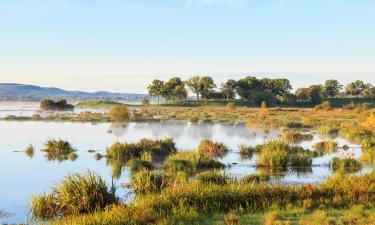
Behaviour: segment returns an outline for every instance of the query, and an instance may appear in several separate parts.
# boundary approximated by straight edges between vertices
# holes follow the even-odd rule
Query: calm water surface
[[[220,160],[231,167],[225,170],[232,175],[238,177],[258,171],[255,165],[256,157],[246,160],[242,160],[238,153],[238,145],[242,143],[248,144],[253,146],[264,143],[267,139],[276,138],[282,133],[277,129],[265,131],[257,128],[248,128],[242,124],[230,124],[212,123],[194,124],[182,122],[142,123],[131,123],[122,126],[106,123],[99,124],[62,122],[24,122],[0,121],[0,218],[6,212],[5,222],[25,222],[28,215],[27,204],[31,195],[45,192],[51,186],[60,181],[69,173],[82,172],[89,169],[94,171],[104,177],[109,185],[112,181],[112,168],[106,165],[106,160],[95,160],[93,154],[87,150],[95,150],[104,154],[106,148],[116,141],[125,142],[135,142],[143,138],[150,138],[155,139],[167,137],[173,137],[178,148],[182,151],[196,148],[202,138],[207,138],[224,143],[231,149],[230,153]],[[320,182],[331,174],[328,164],[333,156],[341,154],[339,153],[325,155],[313,160],[314,165],[311,170],[303,172],[289,170],[281,174],[272,182],[301,183]],[[78,156],[77,160],[59,162],[46,160],[42,151],[44,142],[51,138],[60,138],[69,141],[77,151]],[[348,144],[358,158],[361,150],[358,145],[347,143],[344,139],[336,138],[340,145]],[[129,182],[129,172],[125,167],[120,178],[114,180],[119,187],[121,183]],[[311,149],[313,144],[322,140],[319,136],[315,135],[313,140],[300,143],[302,147]],[[34,157],[30,158],[22,151],[31,143],[35,149]],[[120,188],[118,194],[123,197],[131,191]]]

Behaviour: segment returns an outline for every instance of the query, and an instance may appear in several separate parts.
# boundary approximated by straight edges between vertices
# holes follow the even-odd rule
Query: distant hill
[[[24,101],[39,101],[44,98],[59,99],[64,98],[68,100],[75,101],[85,100],[90,99],[95,99],[125,101],[140,101],[144,98],[149,96],[144,94],[122,93],[115,93],[103,91],[94,92],[74,91],[69,91],[53,87],[43,87],[32,85],[21,84],[11,83],[0,83],[0,100],[5,101],[15,100]]]

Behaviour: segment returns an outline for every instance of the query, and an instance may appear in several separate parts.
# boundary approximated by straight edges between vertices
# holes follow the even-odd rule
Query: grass
[[[29,145],[25,150],[25,154],[31,158],[35,157],[34,156],[34,149],[33,145]]]
[[[71,145],[68,141],[63,140],[59,139],[58,140],[54,139],[50,139],[44,144],[45,148],[44,150],[46,153],[46,158],[49,160],[53,160],[64,161],[62,160],[77,158],[74,152],[76,151]]]
[[[138,171],[144,169],[148,170],[152,170],[154,167],[154,166],[151,162],[134,158],[128,161],[127,165],[130,169],[132,171]]]
[[[299,143],[303,141],[306,141],[314,139],[312,134],[304,134],[298,131],[294,130],[287,130],[283,132],[282,137],[283,140],[293,143]]]
[[[314,157],[315,153],[308,150],[305,150],[300,147],[294,146],[289,145],[288,143],[281,139],[277,140],[271,140],[266,143],[262,145],[255,147],[261,150],[258,156],[257,163],[257,167],[266,167],[276,169],[284,169],[288,166],[297,167],[307,167],[311,166],[312,161],[312,157]]]
[[[230,182],[231,182],[231,178],[219,171],[203,171],[205,172],[198,173],[194,178],[196,181],[207,184],[212,184],[210,183],[217,184],[226,184]]]
[[[202,139],[198,147],[198,151],[201,153],[211,157],[221,157],[225,156],[228,152],[228,148],[222,143],[213,142],[213,141],[206,139]]]
[[[121,160],[126,161],[131,158],[140,157],[143,153],[148,152],[155,153],[161,155],[168,155],[173,153],[177,151],[175,144],[172,138],[164,138],[166,139],[155,140],[143,139],[136,143],[115,143],[111,146],[107,148],[106,153],[107,151],[107,157],[114,160]]]
[[[334,157],[332,160],[332,168],[334,171],[338,170],[342,170],[348,172],[358,172],[360,169],[361,171],[362,166],[361,162],[353,158],[345,158],[339,159],[341,158]]]
[[[314,144],[314,148],[319,151],[330,152],[337,151],[339,146],[337,142],[328,140],[329,141],[322,141]]]
[[[51,193],[40,195],[32,196],[29,207],[32,217],[37,220],[54,218],[61,216],[77,215],[96,212],[103,209],[107,206],[118,202],[114,188],[108,188],[103,179],[94,173],[89,171],[85,174],[75,174],[66,176],[64,180],[55,187],[52,188]]]
[[[81,102],[75,105],[76,108],[83,108],[100,109],[108,109],[118,105],[125,105],[123,104],[118,102],[112,101],[94,100],[91,100],[87,101]]]
[[[137,197],[133,202],[126,205],[115,205],[102,211],[91,214],[63,218],[51,223],[64,225],[73,224],[97,224],[101,225],[109,224],[212,224],[239,221],[245,224],[263,224],[267,221],[271,224],[323,224],[327,221],[339,222],[345,224],[351,224],[348,222],[360,222],[364,224],[374,222],[374,197],[373,192],[375,188],[375,172],[360,176],[340,174],[333,176],[321,184],[309,185],[276,185],[264,184],[250,185],[234,181],[226,183],[205,182],[195,181],[185,184],[172,185],[160,189],[161,179],[157,179],[156,192],[148,192]],[[145,179],[147,183],[139,182],[139,186],[143,187],[150,183],[146,175],[142,174],[138,178]],[[155,174],[151,171],[143,171],[146,173]]]
[[[241,177],[241,182],[245,184],[259,183],[264,182],[268,182],[270,179],[270,175],[266,173],[259,173],[257,174],[251,174],[247,175],[242,178]]]

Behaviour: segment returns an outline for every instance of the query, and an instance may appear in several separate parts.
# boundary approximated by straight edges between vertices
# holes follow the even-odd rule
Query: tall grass
[[[325,151],[330,152],[338,150],[338,146],[339,147],[337,142],[333,141],[326,140],[328,141],[322,141],[314,144],[314,148],[319,151]]]
[[[332,160],[332,167],[334,171],[338,170],[342,170],[348,172],[356,172],[362,169],[362,164],[357,160],[353,158],[345,158],[339,159],[341,158],[334,157]]]
[[[34,156],[34,149],[33,145],[29,145],[25,150],[25,154],[31,158],[35,157]]]
[[[215,157],[221,157],[227,154],[228,150],[227,146],[226,146],[222,143],[213,142],[213,141],[206,139],[202,139],[198,147],[198,150],[199,152],[208,156]]]
[[[313,135],[311,134],[304,134],[298,131],[292,130],[286,130],[288,131],[284,131],[282,135],[282,139],[284,139],[286,141],[293,143],[299,143],[303,141],[311,140],[313,139]]]
[[[47,219],[61,216],[76,215],[87,213],[92,213],[103,209],[107,206],[118,202],[118,199],[115,195],[115,188],[109,188],[101,177],[89,171],[85,174],[75,174],[66,176],[64,180],[55,187],[52,188],[51,193],[45,194],[39,196],[37,195],[32,197],[30,203],[30,211],[34,219]]]
[[[44,152],[45,150],[46,154],[46,158],[49,160],[55,160],[62,161],[68,159],[68,155],[75,152],[76,151],[71,145],[68,141],[65,141],[60,139],[56,140],[57,139],[51,139],[46,142],[44,146],[45,146]]]

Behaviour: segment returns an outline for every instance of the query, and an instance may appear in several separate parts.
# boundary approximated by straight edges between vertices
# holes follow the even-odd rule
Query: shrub
[[[232,111],[236,109],[236,106],[234,102],[231,102],[229,103],[225,106],[226,111],[227,110],[228,111]]]
[[[261,106],[261,110],[260,108],[259,115],[260,119],[266,119],[266,118],[268,114],[267,105],[266,101],[262,101]]]
[[[40,103],[40,109],[43,110],[52,110],[50,111],[57,110],[73,110],[74,108],[74,106],[70,104],[69,105],[65,99],[57,100],[59,101],[54,101],[50,99],[43,99]]]
[[[224,156],[228,151],[228,148],[222,143],[216,143],[212,141],[207,139],[202,139],[198,147],[198,150],[199,152],[208,156],[215,157],[219,156],[220,157]]]
[[[324,102],[320,104],[315,106],[314,109],[317,110],[325,110],[325,111],[333,109],[332,108],[331,103],[328,101],[324,101]]]
[[[87,213],[92,213],[98,210],[104,209],[106,206],[117,203],[118,199],[115,195],[115,189],[113,188],[109,189],[103,179],[99,176],[89,171],[88,173],[81,175],[80,174],[68,175],[62,182],[52,189],[51,193],[38,196],[33,196],[31,199],[30,209],[32,216],[36,219],[46,219],[60,216],[77,215]]]
[[[124,122],[128,121],[130,117],[129,114],[127,107],[124,105],[117,105],[110,109],[110,111],[108,113],[109,116],[112,121],[119,122]]]
[[[352,158],[344,158],[342,159],[335,157],[332,160],[332,167],[334,171],[339,170],[341,170],[349,172],[355,172],[359,171],[362,167],[361,163],[357,160]]]

